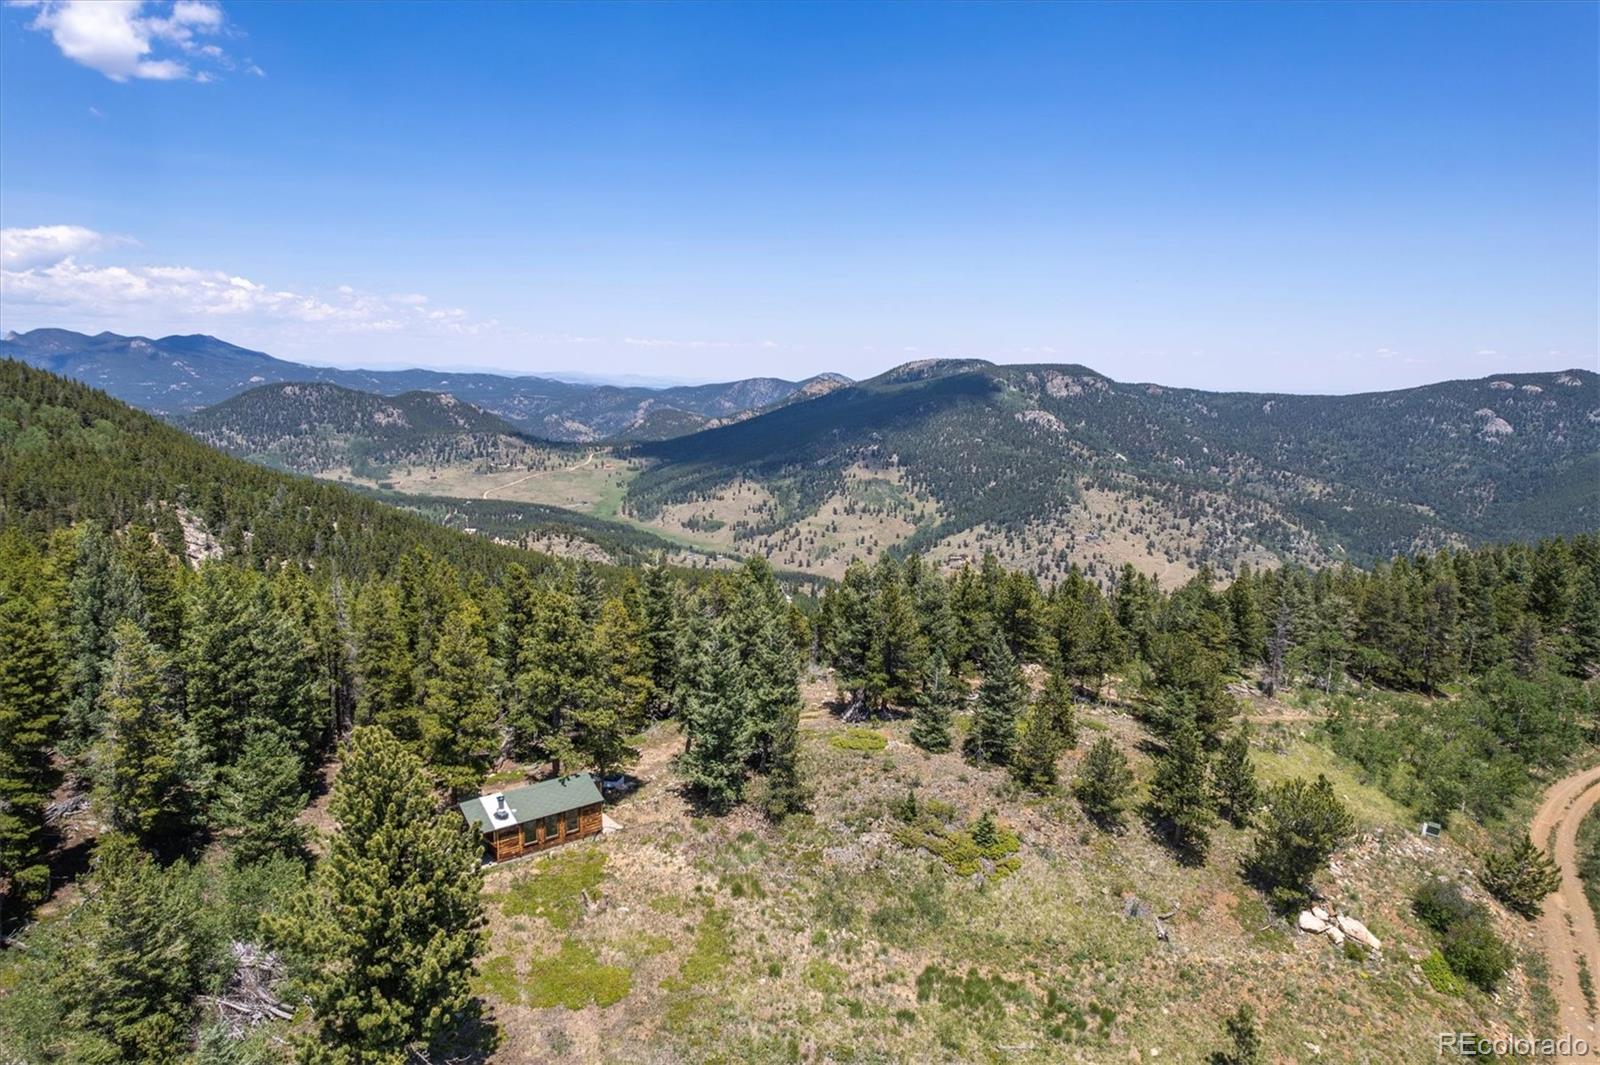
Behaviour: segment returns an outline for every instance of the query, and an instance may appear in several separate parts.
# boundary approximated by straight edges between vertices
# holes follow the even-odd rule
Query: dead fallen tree
[[[48,803],[44,809],[44,821],[46,825],[53,826],[68,818],[87,810],[91,802],[87,793],[79,793]]]
[[[233,1039],[243,1038],[251,1028],[271,1020],[288,1020],[293,1016],[278,996],[277,989],[284,975],[283,963],[276,953],[252,944],[235,941],[230,946],[236,963],[234,972],[221,994],[203,997],[202,1001],[216,1011],[219,1020]]]

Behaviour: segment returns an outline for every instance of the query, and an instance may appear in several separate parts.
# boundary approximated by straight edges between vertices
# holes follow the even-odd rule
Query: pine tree
[[[385,729],[360,726],[351,735],[329,807],[338,829],[307,890],[287,915],[269,919],[269,927],[298,963],[303,992],[315,1015],[316,1034],[302,1045],[303,1060],[314,1063],[401,1063],[412,1050],[425,1051],[456,1035],[473,1013],[472,966],[482,946],[481,841],[454,811],[440,812],[423,764]]]
[[[276,681],[274,699],[274,719],[290,736],[291,746],[309,769],[315,760],[314,755],[338,734],[342,725],[347,725],[350,716],[349,691],[351,680],[344,638],[340,631],[336,599],[342,593],[338,581],[327,593],[315,588],[302,568],[286,566],[273,575],[269,586],[271,623],[262,643],[263,661]]]
[[[871,711],[880,705],[882,694],[879,669],[876,662],[878,642],[875,629],[876,621],[871,573],[862,562],[852,562],[833,594],[835,621],[833,636],[835,665],[839,684],[852,700]]]
[[[1000,840],[998,828],[991,812],[986,810],[974,824],[970,833],[973,844],[981,851],[988,851],[997,846]]]
[[[1060,706],[1047,697],[1042,697],[1031,705],[1020,722],[1018,743],[1011,767],[1013,776],[1022,786],[1041,792],[1052,790],[1057,782],[1057,761],[1068,745]],[[1071,727],[1070,700],[1067,704],[1066,726]]]
[[[430,767],[443,786],[458,796],[475,791],[499,750],[497,679],[478,607],[471,599],[463,599],[449,614],[432,650],[430,676],[425,686],[420,727],[421,746]]]
[[[877,706],[905,705],[913,696],[928,650],[919,625],[912,599],[905,589],[899,566],[890,555],[882,555],[873,574],[873,639],[870,660],[870,687],[876,694]]]
[[[1260,791],[1250,753],[1250,740],[1247,726],[1242,724],[1231,732],[1218,751],[1212,767],[1212,783],[1219,810],[1230,823],[1241,828],[1250,821],[1260,803]]]
[[[0,899],[8,895],[28,907],[42,900],[48,887],[45,841],[44,808],[58,777],[50,760],[60,718],[58,706],[64,663],[58,622],[60,593],[46,573],[46,559],[12,530],[0,535]]]
[[[277,856],[299,856],[304,845],[306,832],[297,819],[308,798],[303,782],[301,761],[284,738],[274,731],[251,734],[235,762],[224,772],[219,801],[221,827],[236,830],[231,846],[239,861],[251,863]]]
[[[1096,596],[1096,606],[1089,614],[1085,639],[1071,666],[1072,673],[1081,678],[1099,700],[1106,675],[1118,666],[1125,654],[1125,641],[1123,632],[1108,606]]]
[[[1075,748],[1079,741],[1079,735],[1073,686],[1065,674],[1055,670],[1049,674],[1038,701],[1042,707],[1053,729],[1060,739],[1063,750]]]
[[[1235,662],[1242,667],[1247,667],[1261,659],[1266,641],[1266,622],[1259,605],[1253,574],[1248,564],[1245,564],[1226,592],[1232,646]]]
[[[60,748],[76,775],[86,775],[88,754],[101,733],[103,722],[99,694],[105,667],[109,663],[114,606],[111,601],[111,544],[97,523],[87,522],[68,533],[72,558],[68,583],[65,634],[64,718]]]
[[[1560,869],[1530,838],[1522,837],[1508,849],[1491,852],[1486,858],[1480,878],[1486,888],[1506,906],[1527,919],[1533,920],[1541,914],[1545,897],[1560,889],[1562,878]]]
[[[960,698],[960,684],[952,677],[943,654],[935,649],[925,664],[921,683],[917,695],[910,737],[912,743],[924,750],[934,753],[949,752],[952,743],[951,732],[953,715]]]
[[[639,752],[631,740],[644,724],[646,709],[653,696],[640,619],[633,615],[622,598],[610,598],[603,606],[594,633],[594,667],[599,674],[588,688],[594,694],[574,711],[575,746],[580,756],[603,776],[637,759]]]
[[[693,652],[683,710],[686,729],[686,749],[678,759],[679,771],[693,793],[711,810],[723,813],[742,798],[752,746],[750,726],[750,698],[744,670],[727,667],[737,654],[736,645],[724,622],[708,622]]]
[[[178,582],[179,566],[175,559],[159,546],[152,530],[144,526],[132,525],[115,541],[114,564],[120,572],[122,580],[131,587],[126,595],[131,608],[127,613],[135,616],[153,643],[166,652],[175,651],[179,646],[183,611]]]
[[[768,563],[761,558],[746,562],[725,613],[725,623],[738,654],[735,666],[743,672],[750,703],[747,725],[757,766],[764,770],[778,722],[800,704],[799,673],[800,660],[791,638],[784,599]]]
[[[1312,880],[1355,826],[1352,816],[1336,795],[1330,782],[1320,774],[1314,783],[1296,778],[1268,788],[1257,821],[1257,837],[1246,866],[1281,906],[1292,907],[1310,897]]]
[[[917,555],[907,561],[907,584],[912,593],[924,645],[929,652],[939,652],[947,663],[959,660],[961,640],[948,583],[934,568],[922,564]]]
[[[184,591],[185,616],[180,651],[176,657],[185,681],[185,719],[208,777],[218,782],[242,751],[246,738],[254,732],[272,731],[283,737],[305,776],[316,744],[328,725],[328,682],[321,649],[305,627],[311,619],[289,616],[279,609],[272,583],[252,572],[212,563],[203,567]],[[301,588],[298,593],[309,597],[309,589]]]
[[[256,591],[264,579],[252,571],[221,565],[206,565],[189,584],[183,597],[186,618],[177,660],[185,683],[185,715],[200,758],[213,774],[229,765],[241,750],[246,733],[261,726],[262,710],[256,688],[258,663],[252,647],[252,637],[265,622]]]
[[[571,580],[571,593],[580,618],[584,624],[591,626],[597,622],[605,599],[603,583],[594,565],[587,560],[581,560]]]
[[[1310,674],[1317,686],[1326,693],[1331,693],[1343,674],[1350,652],[1352,621],[1348,602],[1342,595],[1330,592],[1315,602],[1306,621],[1301,643],[1292,650],[1290,660],[1298,669]]]
[[[562,588],[545,586],[536,590],[529,626],[519,655],[524,669],[513,681],[514,694],[508,718],[514,752],[521,758],[548,758],[557,773],[580,756],[574,733],[577,715],[598,701],[594,689],[598,680],[592,636],[583,623],[572,595]]]
[[[1178,854],[1186,861],[1203,862],[1209,843],[1209,831],[1215,819],[1211,795],[1207,786],[1205,757],[1200,731],[1185,717],[1173,729],[1164,752],[1158,757],[1151,784],[1150,811],[1152,817],[1163,829]]]
[[[415,740],[418,733],[418,708],[414,674],[415,666],[402,623],[400,598],[396,586],[386,582],[372,582],[362,589],[356,599],[353,618],[355,631],[356,720],[358,724],[382,724],[401,739]]]
[[[1571,612],[1572,634],[1568,655],[1568,671],[1572,676],[1583,677],[1600,668],[1600,565],[1577,576],[1578,587]]]
[[[1106,830],[1115,830],[1121,826],[1133,784],[1133,776],[1126,757],[1109,737],[1102,736],[1090,747],[1080,765],[1073,789],[1075,795],[1088,818]]]
[[[797,700],[779,719],[777,728],[773,736],[766,778],[765,810],[770,817],[780,820],[790,814],[802,812],[809,806],[811,791],[804,781],[799,764],[800,749],[800,705]]]
[[[678,586],[662,559],[644,571],[641,597],[643,656],[650,687],[653,713],[669,714],[676,708],[681,687],[680,676],[684,642],[682,611],[678,598]]]
[[[975,761],[997,765],[1008,765],[1014,756],[1017,739],[1017,721],[1027,701],[1027,685],[1021,670],[1002,636],[997,632],[992,638],[985,659],[983,680],[980,687],[972,729],[967,738],[966,754]]]
[[[1045,643],[1045,605],[1034,576],[1017,570],[1003,572],[995,588],[991,603],[995,623],[1013,656],[1020,661],[1037,661],[1042,657]],[[992,558],[991,554],[985,558],[986,566]]]
[[[1197,728],[1205,746],[1211,747],[1218,743],[1228,724],[1238,711],[1238,707],[1226,690],[1222,673],[1226,639],[1221,622],[1210,612],[1194,611],[1202,631],[1193,631],[1180,625],[1151,638],[1151,685],[1158,699],[1156,717],[1150,722],[1159,735],[1165,736],[1183,720]]]
[[[156,646],[132,620],[124,619],[113,630],[113,660],[101,694],[107,728],[95,758],[96,793],[113,828],[133,836],[142,846],[157,849],[184,842],[193,819],[196,792],[202,791],[201,768],[191,739],[179,715],[171,677],[171,655]]]
[[[197,995],[211,971],[218,946],[205,915],[201,874],[182,861],[163,869],[148,855],[115,836],[102,838],[84,901],[50,931],[50,937],[41,944],[36,992],[47,1000],[46,1010],[52,1021],[48,1031],[38,1033],[41,1053],[26,1060],[89,1062],[161,1062],[182,1060],[193,1027]]]

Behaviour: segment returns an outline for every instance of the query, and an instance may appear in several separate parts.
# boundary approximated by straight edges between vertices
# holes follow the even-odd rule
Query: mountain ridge
[[[806,520],[851,507],[851,493],[871,481],[894,498],[873,505],[899,522],[899,532],[880,547],[957,551],[962,534],[987,526],[981,540],[1028,541],[1034,563],[1053,569],[1091,543],[1119,538],[1151,557],[1183,555],[1228,571],[1249,560],[1372,561],[1400,551],[1580,531],[1600,518],[1600,376],[1584,369],[1499,375],[1347,397],[1207,391],[1116,381],[1087,367],[943,360],[908,364],[809,402],[778,408],[728,426],[635,448],[650,464],[629,486],[625,504],[633,515],[652,522],[701,509],[738,526],[738,536],[783,556],[807,536]],[[748,488],[757,493],[735,514],[728,500]]]
[[[202,409],[261,384],[317,381],[384,395],[415,391],[447,392],[503,418],[523,430],[548,439],[585,442],[615,437],[652,438],[651,417],[657,411],[674,411],[679,417],[658,423],[676,431],[690,431],[758,409],[819,387],[835,375],[819,375],[798,382],[764,376],[729,382],[661,388],[573,383],[546,377],[420,369],[370,370],[312,366],[288,361],[201,333],[154,338],[104,332],[92,336],[65,329],[45,328],[9,334],[0,342],[0,355],[91,384],[126,402],[168,418]]]

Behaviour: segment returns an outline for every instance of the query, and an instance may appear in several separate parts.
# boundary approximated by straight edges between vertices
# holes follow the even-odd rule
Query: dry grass
[[[1183,868],[1139,826],[1111,838],[1089,827],[1070,800],[1021,796],[1001,772],[971,768],[954,755],[929,756],[908,745],[904,720],[877,724],[887,745],[869,756],[830,743],[847,728],[819,703],[832,687],[819,679],[804,721],[803,763],[817,791],[813,812],[773,826],[745,808],[725,818],[696,818],[676,791],[669,760],[682,746],[674,726],[660,726],[648,736],[639,772],[649,783],[610,811],[624,831],[574,846],[604,857],[600,880],[566,929],[492,907],[493,953],[516,959],[509,971],[521,984],[542,965],[561,969],[561,952],[628,975],[623,997],[590,995],[581,1009],[536,1007],[525,991],[494,1004],[507,1039],[496,1060],[661,1062],[950,1061],[1194,1061],[1219,1042],[1219,1014],[1248,1000],[1263,1014],[1270,1061],[1308,1061],[1311,1042],[1331,1061],[1431,1060],[1434,1031],[1468,1029],[1488,1033],[1534,1029],[1531,989],[1518,976],[1500,997],[1439,995],[1418,968],[1433,944],[1410,915],[1406,897],[1418,877],[1470,866],[1470,857],[1446,841],[1424,842],[1396,825],[1395,811],[1304,738],[1262,736],[1264,777],[1326,771],[1362,817],[1363,834],[1323,880],[1330,895],[1386,940],[1383,953],[1357,961],[1276,921],[1237,871],[1250,835],[1224,827],[1205,868]],[[959,875],[940,857],[895,841],[891,805],[914,787],[920,803],[944,803],[952,828],[992,811],[1020,843],[1011,876]],[[534,867],[575,860],[557,852],[490,873],[490,892],[503,895]],[[1096,709],[1083,715],[1131,750],[1139,731],[1125,716]],[[1158,943],[1150,912],[1174,909],[1171,943]],[[1136,771],[1148,777],[1148,758],[1133,750]]]
[[[507,469],[486,471],[481,464],[467,463],[435,467],[393,467],[381,483],[399,492],[468,499],[490,499],[553,505],[586,512],[595,512],[606,501],[619,495],[640,470],[638,464],[618,459],[608,449],[590,449],[580,454],[565,449],[540,455],[537,461]],[[332,479],[372,486],[380,482],[355,478],[347,467],[324,474]]]

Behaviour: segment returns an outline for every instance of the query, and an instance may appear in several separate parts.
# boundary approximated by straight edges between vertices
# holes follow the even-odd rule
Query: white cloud
[[[427,297],[413,294],[397,297],[367,293],[346,284],[327,294],[279,289],[224,270],[168,265],[104,265],[80,261],[79,256],[120,243],[85,227],[65,225],[0,230],[0,300],[9,316],[22,316],[63,325],[90,320],[154,320],[179,325],[221,320],[270,328],[285,323],[301,323],[329,332],[358,333],[412,332],[423,335],[471,336],[495,329],[497,321],[472,319],[464,309],[434,305]]]
[[[70,256],[81,254],[114,243],[114,239],[82,226],[70,225],[53,225],[28,228],[12,228],[0,229],[0,266],[10,270],[56,263]]]
[[[177,0],[169,6],[147,4],[144,0],[42,0],[30,27],[49,34],[63,56],[121,83],[130,79],[214,81],[213,70],[195,68],[201,64],[230,71],[235,66],[219,45],[197,41],[199,35],[216,35],[224,31],[224,16],[220,5],[202,0]],[[157,55],[157,47],[175,54]],[[249,64],[252,73],[260,70]]]

